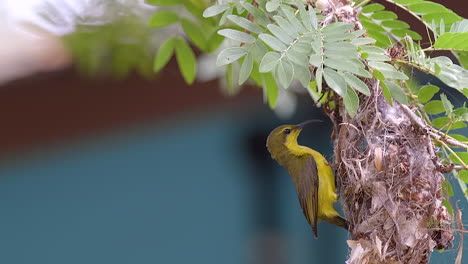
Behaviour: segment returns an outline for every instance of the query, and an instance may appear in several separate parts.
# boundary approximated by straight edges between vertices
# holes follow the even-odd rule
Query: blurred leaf
[[[378,70],[377,69],[373,69],[372,73],[375,78],[381,81],[385,80],[385,76]]]
[[[434,85],[428,85],[421,87],[418,92],[418,99],[420,103],[425,103],[432,99],[435,94],[440,90],[439,87],[438,87]]]
[[[286,45],[279,40],[275,37],[269,34],[263,33],[259,35],[259,37],[262,41],[273,49],[277,51],[282,51],[286,49],[287,48]]]
[[[455,122],[450,125],[448,123],[453,121],[448,117],[443,116],[445,117],[440,117],[433,120],[433,124],[435,128],[447,130],[449,129],[452,130],[466,127],[467,125],[463,122]]]
[[[259,23],[264,26],[268,25],[270,23],[268,19],[264,13],[257,8],[255,7],[251,4],[247,2],[243,2],[242,0],[241,4],[243,8],[244,7],[257,21]]]
[[[244,56],[247,52],[247,49],[243,47],[235,47],[231,48],[228,48],[220,52],[217,58],[217,63],[216,61],[217,66],[220,66],[232,63],[237,60]]]
[[[379,11],[374,13],[370,16],[374,19],[379,20],[388,20],[393,19],[393,20],[398,18],[398,17],[394,12],[390,11]]]
[[[263,29],[256,24],[252,22],[245,18],[234,15],[230,15],[226,17],[228,18],[228,19],[246,30],[250,31],[250,32],[258,34],[263,32]]]
[[[445,179],[442,183],[442,187],[445,193],[447,193],[449,196],[453,196],[454,194],[453,189],[449,181]]]
[[[380,83],[382,90],[384,96],[389,104],[393,106],[393,103],[392,96],[389,89],[386,84],[386,83],[382,81],[381,83],[380,81]],[[375,69],[374,73],[376,71]]]
[[[276,83],[271,73],[263,73],[262,75],[262,79],[263,87],[266,88],[267,95],[268,101],[270,108],[274,109],[276,106],[278,94],[278,88]]]
[[[263,73],[273,71],[279,62],[281,57],[282,56],[278,53],[274,52],[269,52],[265,54],[265,55],[262,59],[261,63],[260,64],[259,71]]]
[[[268,12],[272,12],[276,10],[280,5],[280,1],[278,0],[271,0],[266,3],[266,9]]]
[[[466,165],[467,163],[468,165],[468,152],[455,152],[456,156],[457,154],[458,158],[455,156],[452,152],[450,155],[450,159],[453,163],[462,165],[461,164],[463,163],[458,159],[459,157]]]
[[[208,7],[203,13],[203,17],[207,18],[208,17],[212,17],[217,15],[227,10],[230,6],[229,4],[225,3],[223,4],[221,4]]]
[[[468,51],[468,32],[458,33],[452,33],[448,32],[450,33],[445,33],[438,37],[435,42],[434,45],[435,48],[446,49],[448,49],[460,51]]]
[[[427,114],[439,114],[443,112],[444,112],[444,107],[441,100],[433,100],[424,105],[424,110],[425,110]]]
[[[293,67],[291,63],[286,59],[282,59],[276,67],[276,76],[280,83],[284,88],[288,88],[293,78],[294,74]]]
[[[179,19],[178,15],[172,12],[166,11],[158,11],[153,14],[148,23],[150,26],[155,28],[162,27],[178,22]]]
[[[158,50],[155,58],[154,63],[153,69],[155,72],[159,72],[169,61],[173,54],[175,46],[176,40],[175,38],[170,38],[164,42]]]
[[[239,85],[243,84],[249,77],[251,72],[252,72],[253,66],[253,58],[250,52],[245,57],[240,69],[239,75],[239,79],[238,81]]]
[[[182,17],[181,21],[181,25],[184,31],[191,41],[201,50],[207,52],[208,50],[208,44],[203,31],[200,27],[189,20]]]
[[[293,40],[282,28],[278,26],[273,24],[269,24],[267,27],[274,36],[287,45],[288,45],[293,42]]]
[[[247,33],[236,30],[230,29],[223,29],[218,31],[218,34],[234,40],[238,41],[242,43],[251,43],[255,42],[256,39]]]
[[[345,72],[343,75],[348,85],[367,96],[370,96],[370,91],[367,85],[361,80],[352,74]]]
[[[408,99],[405,93],[402,88],[398,85],[390,81],[385,81],[386,84],[392,97],[397,101],[402,104],[408,104]]]
[[[184,79],[188,84],[192,84],[195,79],[196,73],[196,59],[195,55],[189,45],[183,39],[177,38],[175,46],[176,57],[178,65]]]
[[[410,25],[403,21],[399,20],[384,20],[386,21],[382,21],[381,25],[388,28],[397,29],[406,29],[410,28]]]
[[[182,0],[145,0],[145,3],[152,5],[167,6],[178,5],[182,3]]]
[[[359,98],[356,93],[352,88],[348,87],[345,96],[343,97],[343,101],[346,109],[348,113],[351,117],[354,117],[357,113],[357,111],[359,107]]]
[[[440,96],[446,115],[449,116],[453,111],[453,107],[454,107],[448,99],[446,95],[445,94],[441,94]]]
[[[458,172],[458,178],[463,181],[463,182],[468,183],[468,170],[462,170]]]
[[[372,13],[378,11],[384,10],[386,8],[382,5],[377,3],[371,3],[373,4],[369,4],[363,7],[361,11],[363,13]]]
[[[468,138],[466,136],[457,134],[450,134],[450,136],[459,141],[466,143],[468,142]]]
[[[335,71],[329,68],[325,68],[324,71],[324,76],[325,80],[329,87],[333,89],[336,93],[342,97],[344,97],[346,93],[347,86],[345,81],[343,77],[342,77]]]

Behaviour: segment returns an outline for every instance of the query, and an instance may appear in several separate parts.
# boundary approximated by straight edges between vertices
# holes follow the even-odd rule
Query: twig
[[[441,136],[434,132],[434,130],[432,127],[425,124],[423,122],[414,112],[405,105],[401,105],[401,108],[410,119],[414,125],[416,125],[422,129],[427,131],[428,133],[433,139],[444,142],[450,145],[468,150],[468,145],[456,140],[447,137]]]
[[[459,236],[459,242],[458,253],[455,262],[456,264],[460,264],[462,263],[463,247],[464,237],[463,233],[465,232],[461,232],[461,233]],[[455,216],[456,214],[456,219],[457,223],[462,231],[464,231],[462,219],[462,213],[460,209],[458,207],[458,201],[456,204],[457,210]]]

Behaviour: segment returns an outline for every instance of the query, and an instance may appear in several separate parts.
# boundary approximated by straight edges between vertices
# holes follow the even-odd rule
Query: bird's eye
[[[283,130],[283,133],[286,134],[290,134],[291,133],[291,129],[287,128]]]

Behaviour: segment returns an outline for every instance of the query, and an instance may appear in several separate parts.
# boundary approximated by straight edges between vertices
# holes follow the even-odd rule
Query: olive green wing
[[[306,218],[311,226],[313,230],[315,237],[318,237],[317,225],[318,209],[318,191],[319,181],[317,167],[316,163],[313,157],[309,155],[305,155],[300,157],[296,157],[292,163],[289,170],[295,184],[297,193],[298,193],[298,198],[304,214]]]

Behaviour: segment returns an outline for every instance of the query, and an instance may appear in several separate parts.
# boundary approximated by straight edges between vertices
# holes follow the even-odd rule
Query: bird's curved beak
[[[314,119],[312,120],[308,120],[301,123],[295,126],[297,130],[298,129],[301,129],[308,124],[312,123],[323,122],[322,120]]]

